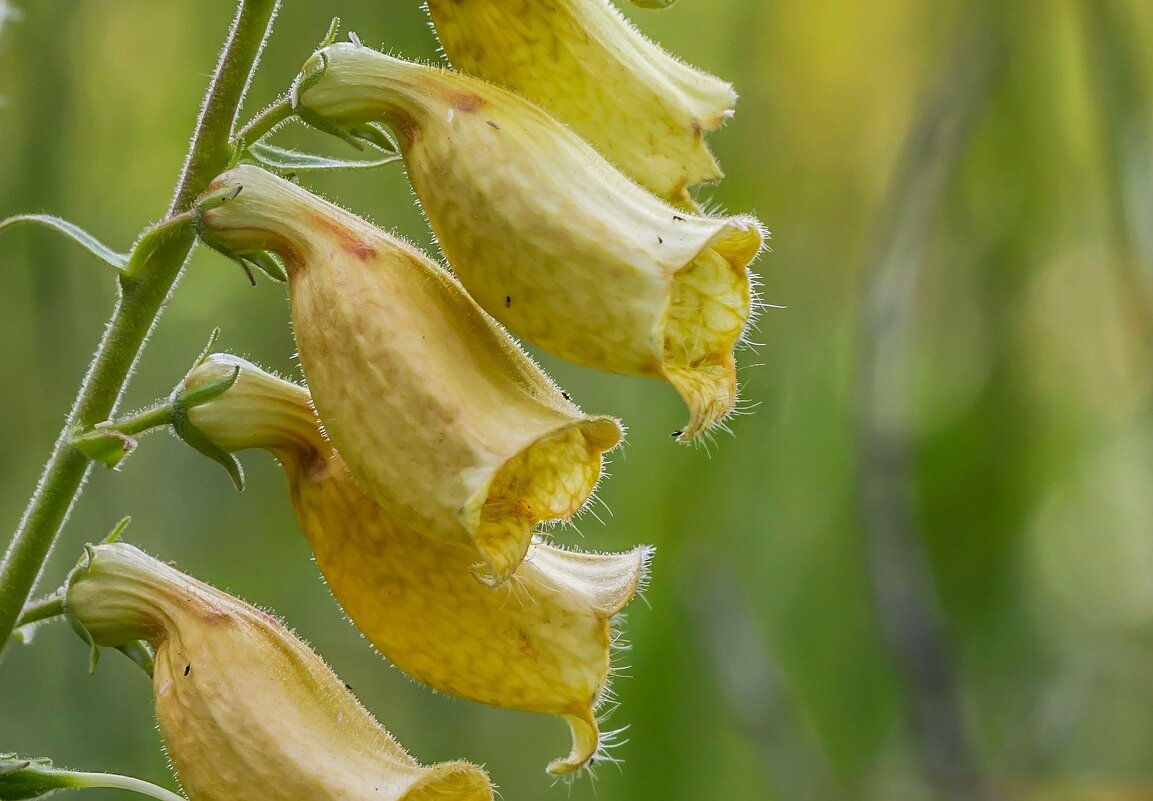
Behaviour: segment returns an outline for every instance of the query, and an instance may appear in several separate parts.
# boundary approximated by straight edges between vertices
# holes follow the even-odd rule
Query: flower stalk
[[[148,244],[150,252],[136,274],[119,277],[119,297],[102,340],[24,514],[0,563],[0,652],[7,643],[61,529],[79,495],[91,465],[91,458],[73,444],[73,436],[112,416],[145,343],[194,246],[196,237],[186,226],[178,226],[158,238],[141,237],[133,252]],[[166,217],[171,218],[186,212],[212,179],[227,166],[232,154],[230,141],[238,112],[279,6],[278,0],[241,0],[207,94],[187,158]]]

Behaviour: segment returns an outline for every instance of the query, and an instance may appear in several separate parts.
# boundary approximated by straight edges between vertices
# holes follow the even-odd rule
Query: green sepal
[[[243,186],[226,187],[201,195],[194,204],[191,213],[191,219],[198,232],[200,228],[200,218],[203,213],[223,206],[235,199],[242,192]]]
[[[114,543],[120,540],[124,532],[132,521],[131,515],[121,518],[105,537],[101,540],[101,544],[109,544]]]
[[[390,154],[399,155],[399,149],[394,139],[383,127],[373,123],[362,123],[349,129],[350,135],[365,141]]]
[[[119,274],[126,274],[130,256],[112,249],[78,226],[61,218],[50,215],[38,214],[20,214],[0,221],[0,232],[21,223],[33,223],[41,225],[63,235],[82,247],[104,264]]]
[[[244,490],[244,479],[243,470],[238,459],[232,454],[219,447],[189,422],[187,414],[188,410],[217,398],[233,386],[240,374],[240,365],[235,365],[228,375],[218,379],[193,388],[182,387],[174,393],[171,402],[174,414],[172,424],[175,434],[196,450],[224,467],[233,481],[235,487],[239,492]],[[215,335],[210,342],[209,347],[215,342]],[[207,356],[206,352],[196,366]]]
[[[194,369],[202,365],[214,351],[216,343],[221,333],[221,329],[218,325],[212,331],[206,344],[193,363],[191,369]]]
[[[302,110],[300,106],[300,97],[319,82],[323,78],[328,66],[328,57],[323,48],[314,55],[319,56],[320,63],[301,72],[290,88],[290,99],[292,107],[298,114]],[[315,115],[311,115],[322,121],[324,125],[323,119]]]
[[[222,466],[228,473],[232,480],[237,491],[243,491],[245,484],[243,470],[239,461],[234,455],[219,447],[193,426],[187,424],[176,429],[178,436],[193,448]]]
[[[328,29],[324,37],[317,48],[317,50],[322,50],[335,42],[339,33],[341,22],[340,18],[334,16],[331,21]]]
[[[144,641],[138,640],[116,648],[145,672],[151,678],[154,672],[154,653],[150,645]]]
[[[44,758],[25,759],[13,754],[0,754],[0,801],[28,801],[46,797],[57,791],[71,789],[81,786],[71,771],[55,768],[51,760]]]
[[[94,674],[100,658],[100,653],[92,635],[72,614],[66,614],[66,618],[75,632],[90,649],[89,658],[89,673]],[[88,573],[95,557],[94,547],[90,542],[84,545],[84,554],[81,560],[70,573],[65,583],[65,597],[67,597],[67,591],[78,580],[82,578]],[[120,531],[126,523],[121,520]]]
[[[266,251],[256,251],[242,255],[239,259],[243,264],[253,266],[271,280],[281,283],[288,283],[288,276],[284,268],[274,255]]]
[[[187,426],[187,411],[217,398],[233,386],[238,378],[241,370],[240,365],[233,365],[228,375],[192,388],[182,388],[174,394],[172,401],[175,413],[174,425],[178,427]]]
[[[278,172],[286,172],[355,169],[370,169],[396,162],[401,158],[391,147],[391,143],[376,129],[371,126],[363,126],[371,131],[375,131],[380,135],[373,139],[369,139],[370,134],[360,132],[348,134],[357,139],[367,141],[385,151],[386,155],[376,159],[346,159],[299,152],[267,144],[259,141],[247,147],[247,154],[262,166]],[[382,147],[379,141],[383,141],[387,147]]]

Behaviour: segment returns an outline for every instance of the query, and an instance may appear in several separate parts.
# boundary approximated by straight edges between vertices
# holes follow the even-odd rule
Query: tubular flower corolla
[[[563,716],[573,729],[572,754],[549,765],[553,773],[569,773],[585,765],[598,749],[599,731],[594,711],[607,689],[613,632],[610,622],[645,582],[650,548],[615,554],[578,553],[534,541],[521,565],[503,587],[493,588],[479,583],[471,572],[475,552],[465,546],[427,538],[370,501],[323,438],[311,408],[307,389],[269,374],[237,357],[216,354],[191,372],[182,387],[190,390],[240,369],[235,383],[222,395],[189,411],[188,422],[215,444],[228,452],[257,446],[273,452],[285,469],[298,519],[333,594],[357,626],[382,653],[405,672],[436,689],[482,703]]]
[[[324,429],[356,478],[388,512],[429,537],[471,545],[487,567],[489,579],[495,583],[505,580],[522,560],[537,522],[570,518],[587,501],[602,473],[602,454],[617,445],[622,433],[616,420],[585,415],[520,349],[505,331],[474,302],[455,279],[418,250],[344,210],[258,168],[241,165],[215,180],[205,196],[233,198],[228,203],[200,212],[201,236],[213,246],[234,256],[260,251],[276,252],[287,266],[292,317],[300,360]]]
[[[607,0],[429,0],[426,5],[447,58],[456,69],[512,89],[565,123],[632,179],[662,198],[679,205],[692,206],[688,186],[721,179],[722,172],[704,142],[703,134],[720,126],[732,113],[737,97],[731,85],[682,62],[642,34]]]
[[[143,638],[155,647],[153,681],[159,725],[172,766],[191,801],[299,801],[303,799],[340,799],[344,801],[491,801],[492,788],[483,770],[462,761],[422,767],[383,729],[320,658],[272,616],[192,578],[124,543],[90,546],[88,558],[74,572],[66,598],[69,616],[96,645],[123,646]]]
[[[692,417],[679,436],[690,440],[724,419],[734,408],[737,392],[733,351],[747,327],[754,303],[748,266],[763,246],[763,231],[756,218],[697,216],[662,202],[623,175],[577,135],[520,96],[479,79],[399,60],[356,45],[338,44],[318,52],[306,66],[294,90],[299,109],[332,125],[349,128],[379,120],[395,129],[412,184],[453,271],[477,302],[517,335],[561,357],[599,369],[662,378],[671,382],[689,405]]]

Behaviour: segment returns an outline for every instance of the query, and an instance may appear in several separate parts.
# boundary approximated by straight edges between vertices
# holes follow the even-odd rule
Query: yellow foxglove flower
[[[473,551],[464,546],[426,538],[369,500],[320,433],[306,389],[268,374],[238,357],[215,355],[189,373],[182,388],[194,389],[240,371],[234,384],[219,397],[188,410],[188,422],[226,452],[260,446],[273,452],[285,469],[298,518],[331,591],[356,625],[381,652],[406,673],[440,691],[491,705],[563,716],[572,728],[573,746],[570,755],[549,765],[553,773],[575,772],[596,754],[600,736],[595,710],[608,688],[613,631],[609,620],[627,604],[645,580],[651,548],[640,547],[623,554],[576,553],[535,541],[511,579],[500,589],[483,585],[472,576]]]
[[[295,90],[299,107],[344,128],[382,119],[396,130],[409,177],[453,271],[479,304],[518,335],[564,358],[604,370],[664,378],[673,384],[691,408],[691,420],[680,435],[686,439],[699,435],[733,411],[737,392],[733,351],[748,323],[753,302],[748,266],[763,245],[762,228],[754,218],[696,216],[662,202],[620,173],[578,136],[520,96],[475,78],[399,60],[356,45],[340,44],[323,49],[309,61]]]
[[[350,469],[379,504],[429,537],[473,545],[497,584],[511,574],[523,557],[537,522],[568,518],[582,508],[601,475],[602,453],[617,445],[622,431],[614,419],[584,415],[445,271],[418,250],[336,206],[258,168],[243,165],[217,178],[209,194],[240,192],[232,201],[202,213],[201,234],[210,244],[233,255],[271,249],[286,261],[293,323],[300,360],[324,428]]]
[[[146,638],[156,648],[153,681],[159,725],[172,766],[191,801],[299,801],[303,799],[338,799],[354,801],[490,801],[492,788],[483,770],[462,761],[422,767],[372,717],[325,663],[272,616],[190,577],[122,542],[91,547],[88,560],[74,572],[65,600],[70,617],[99,645],[118,646]]]
[[[688,186],[721,178],[722,173],[703,140],[704,133],[720,126],[731,114],[737,98],[731,85],[682,62],[643,35],[607,0],[427,0],[426,5],[446,54],[456,69],[513,89],[572,128],[627,175],[656,194],[677,205],[693,205]]]

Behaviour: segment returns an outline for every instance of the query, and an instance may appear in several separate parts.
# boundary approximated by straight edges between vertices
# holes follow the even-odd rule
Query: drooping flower
[[[216,381],[240,368],[235,383],[220,396],[188,411],[188,424],[227,452],[255,447],[271,450],[285,469],[298,518],[332,593],[356,625],[385,656],[410,675],[436,689],[481,703],[563,716],[573,731],[571,754],[550,764],[551,773],[569,773],[586,764],[598,750],[600,735],[595,710],[607,691],[613,633],[610,620],[627,604],[644,581],[650,549],[641,547],[626,553],[597,554],[568,551],[535,540],[521,565],[502,588],[487,587],[472,576],[473,551],[464,546],[428,538],[371,502],[321,435],[306,389],[269,374],[237,357],[214,355],[192,371],[182,384],[181,392]]]
[[[430,537],[473,545],[497,584],[508,577],[523,557],[537,522],[571,518],[589,498],[601,474],[603,453],[618,444],[622,432],[614,419],[584,415],[444,270],[414,248],[344,210],[258,168],[243,165],[220,176],[209,189],[209,196],[239,192],[229,203],[201,213],[201,236],[215,247],[236,256],[257,251],[274,251],[287,265],[292,316],[300,360],[324,428],[353,474],[388,512]]]
[[[172,766],[191,801],[298,801],[302,799],[346,799],[350,801],[490,801],[493,792],[484,771],[464,761],[422,767],[383,729],[320,658],[273,617],[233,597],[192,578],[125,543],[95,545],[73,575],[65,600],[70,617],[97,645],[118,647],[143,638],[156,648],[153,679],[159,725]]]
[[[395,129],[412,184],[453,271],[477,302],[516,334],[561,357],[603,370],[664,378],[674,385],[691,409],[691,420],[679,436],[690,440],[724,419],[734,408],[737,392],[733,351],[745,331],[753,305],[748,266],[763,245],[763,230],[755,218],[696,216],[662,202],[623,175],[577,135],[520,96],[478,79],[393,58],[359,46],[340,44],[323,49],[307,63],[294,92],[300,108],[341,128],[381,120]]]
[[[627,175],[657,195],[677,205],[692,206],[689,186],[719,179],[722,173],[704,142],[703,134],[720,126],[731,114],[737,98],[731,85],[682,62],[642,35],[608,0],[427,0],[426,5],[447,57],[456,69],[510,88],[541,107],[574,130]]]

